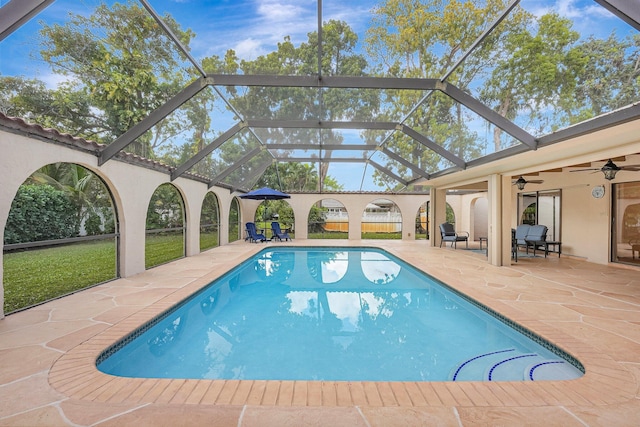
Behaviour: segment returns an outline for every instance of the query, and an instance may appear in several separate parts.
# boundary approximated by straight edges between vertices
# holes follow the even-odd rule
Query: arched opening
[[[150,268],[185,256],[185,223],[184,206],[182,196],[174,185],[166,183],[159,186],[152,195],[147,211],[145,245],[145,267]]]
[[[348,213],[344,205],[336,199],[322,199],[313,205],[309,211],[308,220],[308,239],[348,239],[349,220]]]
[[[519,220],[518,224],[522,224],[535,225],[537,222],[536,214],[537,210],[537,193],[520,193],[518,196],[518,202]]]
[[[219,203],[216,195],[212,192],[207,192],[207,193],[203,201],[200,218],[200,250],[202,251],[219,246],[220,241],[219,236]]]
[[[265,200],[258,206],[254,217],[254,221],[258,229],[267,230],[267,233],[272,227],[272,222],[278,222],[282,231],[286,231],[290,238],[294,238],[294,233],[293,226],[295,223],[294,213],[293,209],[286,200]],[[266,238],[271,237],[267,235]]]
[[[228,239],[229,243],[239,240],[241,237],[240,233],[242,229],[241,224],[240,205],[238,199],[234,198],[231,203],[229,212],[228,229]]]
[[[429,212],[430,204],[428,200],[420,206],[416,215],[415,226],[415,230],[414,235],[416,240],[429,240]]]
[[[54,163],[43,167],[31,175],[19,188],[13,201],[4,231],[4,246],[3,259],[4,313],[8,314],[118,277],[117,256],[118,241],[117,237],[118,223],[112,195],[103,180],[97,175],[85,167],[70,163]]]
[[[473,200],[472,205],[472,213],[471,211],[472,219],[472,233],[471,240],[477,240],[481,237],[485,237],[488,236],[488,202],[487,198],[480,197]]]
[[[361,239],[402,239],[402,215],[397,205],[393,202],[387,199],[376,199],[367,205],[362,215],[361,234]]]
[[[450,223],[454,225],[456,224],[456,220],[455,213],[453,209],[449,203],[446,203],[445,214],[446,222]]]

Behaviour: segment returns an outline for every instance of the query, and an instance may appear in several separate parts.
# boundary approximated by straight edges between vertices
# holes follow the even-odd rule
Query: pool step
[[[512,348],[504,349],[478,355],[462,362],[455,368],[451,375],[451,381],[509,381],[559,379],[570,378],[569,374],[572,369],[567,370],[568,363],[560,359],[547,359],[536,353],[522,353]]]

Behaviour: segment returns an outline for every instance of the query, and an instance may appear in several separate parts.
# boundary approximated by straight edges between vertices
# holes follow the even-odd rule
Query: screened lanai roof
[[[288,191],[421,191],[434,178],[531,150],[640,116],[640,34],[640,0],[494,0],[478,1],[353,0],[281,1],[133,0],[119,2],[86,0],[0,0],[0,111],[107,145],[98,154],[99,165],[110,161],[123,150],[168,164],[172,180],[189,173],[205,177],[208,183],[245,191],[264,183]]]

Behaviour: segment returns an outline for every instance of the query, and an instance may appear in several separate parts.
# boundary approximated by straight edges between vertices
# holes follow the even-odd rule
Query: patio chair
[[[468,243],[469,233],[465,231],[460,232],[456,232],[453,225],[449,223],[443,223],[439,226],[441,234],[441,238],[440,247],[442,247],[443,242],[451,242],[451,247],[454,247],[454,249],[457,249],[457,241],[464,241],[468,250]]]
[[[532,225],[529,230],[525,239],[527,246],[527,254],[529,249],[529,248],[533,248],[534,257],[538,248],[545,250],[545,257],[547,252],[546,241],[546,235],[548,230],[547,226],[543,225]]]
[[[522,224],[517,226],[514,237],[515,241],[515,251],[517,252],[518,248],[521,247],[527,248],[526,238],[532,225],[526,224]]]
[[[639,259],[640,257],[640,238],[635,238],[628,241],[631,248],[632,254],[632,259],[635,259],[635,255],[637,251]]]
[[[250,243],[257,242],[265,242],[268,240],[263,233],[258,233],[254,222],[247,222],[246,225],[246,229],[249,239]]]
[[[275,221],[271,223],[272,231],[272,239],[275,238],[279,240],[280,241],[284,240],[283,239],[291,241],[292,240],[286,231],[284,232],[281,230],[280,225],[277,221]]]

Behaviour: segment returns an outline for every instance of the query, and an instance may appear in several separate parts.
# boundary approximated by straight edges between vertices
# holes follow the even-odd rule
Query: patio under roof
[[[317,0],[314,16],[306,14],[306,20],[298,23],[308,35],[313,67],[271,69],[255,67],[258,71],[226,72],[221,64],[212,67],[207,51],[184,45],[172,21],[197,33],[212,29],[195,22],[179,22],[181,14],[175,3],[158,0],[143,0],[127,3],[127,7],[142,7],[172,51],[167,63],[175,64],[180,78],[171,80],[159,64],[152,78],[164,84],[147,111],[135,111],[137,117],[128,128],[107,137],[106,145],[98,154],[100,166],[122,151],[128,151],[134,143],[165,138],[180,155],[171,157],[159,149],[146,156],[170,162],[171,181],[187,173],[199,175],[210,184],[248,192],[268,170],[273,170],[280,181],[278,165],[299,163],[310,166],[319,179],[318,192],[328,191],[322,180],[332,176],[345,191],[369,190],[372,179],[388,191],[427,191],[430,180],[640,118],[639,99],[633,94],[629,103],[601,106],[601,111],[585,113],[589,99],[571,100],[582,115],[554,120],[555,111],[531,116],[531,110],[548,106],[534,99],[507,118],[497,102],[486,95],[489,80],[498,67],[513,64],[503,74],[518,74],[517,61],[493,62],[487,46],[507,47],[495,40],[508,37],[514,16],[539,15],[536,1],[503,1],[463,38],[452,42],[457,47],[439,46],[433,49],[452,54],[447,68],[438,75],[397,76],[359,44],[341,53],[369,64],[361,68],[338,67],[332,60],[326,26],[342,7],[340,2]],[[24,57],[24,49],[31,49],[31,56],[20,68],[3,60],[0,77],[20,75],[33,80],[44,73],[41,51],[45,49],[41,28],[70,25],[78,16],[89,16],[103,3],[114,15],[122,5],[110,1],[99,3],[58,0],[12,0],[0,7],[0,46],[3,58]],[[597,0],[593,4],[607,21],[616,19],[611,35],[618,38],[636,36],[640,26],[640,8],[637,1]],[[383,29],[379,7],[366,9],[365,26],[353,24],[361,43],[375,29]],[[107,44],[111,27],[85,23],[86,47]],[[217,6],[198,6],[211,27],[233,27],[237,22],[225,22]],[[580,18],[553,7],[549,11],[569,20],[576,31],[581,28]],[[58,61],[56,77],[62,82],[80,87],[76,76],[61,74],[62,58]],[[205,114],[201,120],[200,141],[196,144],[190,115]],[[513,51],[501,50],[492,55],[505,60],[519,55],[517,45]],[[223,57],[224,39],[205,41],[220,44],[218,59]],[[599,84],[620,86],[619,76]],[[626,83],[638,94],[638,79]],[[151,49],[142,60],[155,64]],[[91,49],[87,48],[86,56],[75,60],[92,60]],[[101,114],[99,106],[90,105],[97,115]],[[53,124],[59,112],[51,112]],[[397,28],[385,27],[391,35]],[[577,85],[588,84],[577,78]]]

